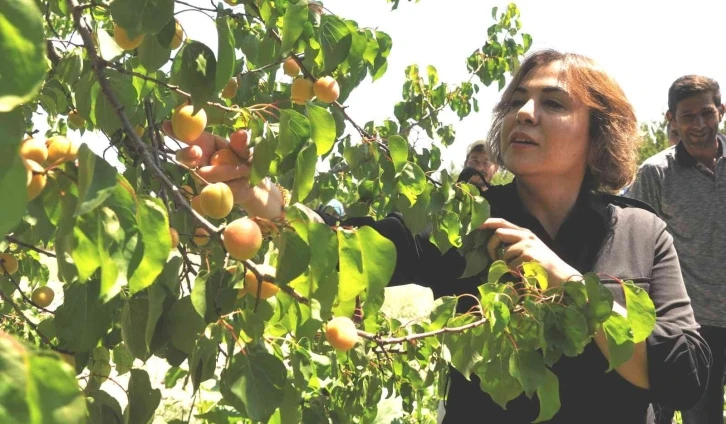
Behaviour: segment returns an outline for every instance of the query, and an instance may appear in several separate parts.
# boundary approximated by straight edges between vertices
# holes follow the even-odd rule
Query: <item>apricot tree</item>
[[[298,423],[303,422],[435,422],[436,401],[442,397],[449,366],[487,382],[481,387],[502,405],[522,393],[540,396],[540,421],[552,417],[559,408],[558,381],[549,368],[563,355],[578,355],[601,325],[608,335],[612,367],[624,362],[655,325],[653,307],[644,291],[624,281],[629,318],[611,314],[612,296],[592,274],[583,283],[550,289],[545,273],[533,262],[514,270],[486,257],[486,234],[475,230],[489,215],[489,206],[472,185],[454,181],[440,155],[455,139],[454,123],[445,120],[447,110],[462,120],[475,111],[481,86],[502,86],[531,44],[531,36],[522,32],[516,5],[491,10],[494,22],[482,36],[482,47],[463,60],[470,77],[459,83],[441,82],[434,67],[408,66],[401,101],[393,105],[390,120],[364,122],[348,113],[345,102],[364,79],[375,81],[385,75],[395,43],[385,32],[361,26],[349,17],[337,16],[315,0],[229,0],[207,3],[176,0],[15,0],[0,2],[0,194],[0,293],[2,314],[0,346],[0,421],[7,423],[152,423],[164,388],[152,386],[145,364],[152,356],[168,362],[165,388],[190,384],[196,394],[206,381],[221,401],[194,401],[189,410],[200,422]],[[345,217],[382,217],[398,211],[413,234],[429,229],[430,239],[442,253],[454,248],[467,259],[465,275],[482,277],[475,308],[457,314],[458,297],[438,298],[428,319],[408,323],[380,312],[398,255],[392,243],[371,228],[320,224],[308,213],[335,199],[345,204]],[[174,13],[197,13],[217,36],[217,51],[187,35]],[[378,406],[389,397],[401,401],[397,412]],[[239,176],[234,181],[216,181],[220,169]],[[125,399],[109,396],[108,386],[122,386]],[[249,194],[265,199],[256,206],[249,203]],[[48,263],[58,270],[51,282]]]

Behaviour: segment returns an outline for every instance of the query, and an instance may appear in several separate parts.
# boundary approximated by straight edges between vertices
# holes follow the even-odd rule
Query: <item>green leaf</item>
[[[78,202],[74,216],[84,215],[99,206],[112,194],[117,183],[117,171],[103,159],[92,152],[87,144],[83,143],[78,150],[79,171],[78,180]]]
[[[219,341],[210,339],[206,337],[201,337],[197,342],[189,362],[190,374],[192,381],[194,392],[198,390],[201,383],[213,377],[214,377]]]
[[[265,137],[254,148],[254,159],[252,162],[252,169],[250,175],[250,185],[255,186],[266,177],[268,176],[269,169],[275,154],[275,148],[274,139],[270,137]]]
[[[144,254],[139,263],[133,261],[130,265],[131,278],[129,280],[129,288],[132,295],[139,292],[152,284],[165,266],[171,247],[171,237],[169,231],[169,223],[166,209],[160,199],[149,196],[139,196],[136,206],[136,218],[141,237],[137,250],[136,259],[139,253]]]
[[[295,231],[285,230],[278,245],[279,251],[279,255],[276,276],[276,282],[281,285],[286,285],[295,278],[302,274],[307,268],[310,261],[310,249],[307,243]]]
[[[125,108],[125,112],[130,116],[134,114],[138,104],[138,94],[130,76],[122,74],[114,70],[107,70],[106,74],[110,85],[122,106]],[[121,124],[117,112],[104,94],[98,94],[98,98],[95,102],[94,119],[91,120],[104,131],[110,134],[121,128]]]
[[[303,115],[291,109],[283,109],[280,114],[280,122],[279,139],[276,151],[279,156],[284,156],[298,149],[311,135],[311,125],[309,120]]]
[[[124,54],[124,50],[120,48],[114,39],[106,30],[99,28],[96,35],[98,42],[98,52],[102,59],[110,62],[114,62]]]
[[[489,272],[487,278],[487,282],[490,284],[496,284],[502,276],[510,272],[509,268],[504,261],[500,260],[495,260],[489,268]]]
[[[73,86],[80,77],[82,69],[82,49],[74,49],[63,56],[55,68],[55,72],[58,79],[68,87]]]
[[[132,369],[128,386],[128,404],[124,412],[124,416],[126,420],[126,424],[150,424],[153,420],[155,411],[159,405],[161,398],[161,393],[159,389],[155,389],[151,386],[148,374],[145,370],[137,369]]]
[[[612,311],[609,318],[603,324],[603,329],[608,343],[609,363],[608,372],[627,362],[631,358],[634,351],[634,346],[631,328],[628,320],[624,317],[616,312]]]
[[[89,423],[94,424],[124,424],[123,415],[118,401],[106,392],[101,390],[96,390],[88,393],[88,410],[90,418]]]
[[[401,172],[408,161],[408,143],[403,137],[396,135],[393,136],[389,137],[388,143],[390,151],[391,158],[393,162],[396,172]]]
[[[555,374],[547,368],[545,374],[542,384],[538,387],[537,392],[540,408],[539,415],[533,423],[545,422],[554,417],[559,410],[561,406],[559,394],[559,380]]]
[[[324,67],[323,72],[328,73],[335,69],[341,63],[346,59],[349,53],[352,41],[350,31],[345,22],[335,16],[326,14],[322,16],[319,32],[321,50]]]
[[[410,200],[404,196],[398,196],[398,202],[397,206],[403,215],[404,221],[406,225],[412,233],[417,234],[426,230],[430,225],[429,219],[431,212],[429,207],[431,202],[430,192],[432,188],[429,186],[425,191],[418,195],[415,205],[410,205]]]
[[[112,351],[113,361],[115,365],[116,372],[120,375],[127,373],[133,367],[134,357],[127,347],[125,343],[120,343],[114,347]],[[122,335],[123,333],[123,322],[122,324]]]
[[[447,333],[443,338],[442,342],[449,352],[451,365],[456,369],[469,381],[470,375],[475,369],[477,365],[482,359],[481,353],[486,339],[489,333],[484,331],[483,325],[462,332],[456,333]],[[475,317],[471,315],[461,315],[452,319],[449,324],[450,327],[458,327],[476,321]]]
[[[198,315],[193,306],[189,296],[185,296],[175,302],[168,313],[165,317],[166,323],[170,328],[172,344],[178,349],[186,354],[191,355],[193,351],[197,337],[204,330],[205,326],[204,320]]]
[[[468,234],[477,229],[490,217],[490,205],[484,198],[479,196],[472,197],[472,208],[471,219],[467,233]]]
[[[533,278],[536,280],[540,290],[545,291],[548,287],[548,275],[546,270],[538,263],[533,261],[522,264],[523,274],[524,278]]]
[[[448,321],[454,317],[458,300],[458,298],[454,296],[443,296],[435,300],[432,310],[429,316],[430,323],[429,325],[430,331],[432,331],[440,329],[447,325]]]
[[[2,82],[0,86],[0,113],[12,111],[18,106],[31,100],[37,93],[44,79],[47,68],[46,60],[45,35],[43,24],[42,15],[34,0],[15,0],[0,2],[0,62],[0,78]]]
[[[367,298],[376,295],[388,284],[393,273],[397,254],[394,244],[371,227],[364,226],[355,231],[351,231],[339,228],[337,232],[338,236],[340,280],[338,291],[338,296],[342,313],[349,316],[353,313],[355,297],[368,289]]]
[[[587,292],[589,307],[588,311],[598,323],[604,322],[610,317],[613,306],[613,296],[609,289],[599,282],[599,280],[597,276],[591,273],[588,273],[584,275],[585,284]]]
[[[240,411],[245,411],[248,418],[254,421],[266,422],[283,401],[284,395],[284,386],[287,378],[287,371],[281,360],[261,349],[255,349],[249,348],[246,353],[238,353],[233,356],[228,367],[222,371],[220,379],[220,392],[225,400]]]
[[[572,348],[563,349],[565,355],[573,356],[580,354],[584,349],[589,340],[588,328],[587,321],[584,315],[575,308],[569,307],[565,309],[563,320],[563,327],[566,337],[570,340]]]
[[[174,0],[114,0],[110,6],[110,10],[113,21],[126,30],[131,38],[135,37],[138,33],[148,33],[155,34],[161,31],[173,16],[174,10]]]
[[[227,16],[222,16],[215,19],[218,37],[218,48],[216,74],[215,81],[215,91],[219,92],[224,88],[234,73],[235,61],[235,47],[234,36],[230,28],[229,21]]]
[[[100,283],[96,280],[91,280],[84,284],[76,283],[65,286],[64,295],[64,302],[56,311],[55,317],[56,333],[60,341],[60,347],[73,352],[84,352],[92,350],[107,332],[111,323],[111,319],[108,308],[100,301]]]
[[[320,156],[327,154],[332,148],[334,144],[336,136],[336,126],[335,119],[327,109],[308,103],[306,107],[311,129],[311,137],[317,148],[317,155]]]
[[[167,372],[165,376],[164,382],[165,384],[165,388],[169,389],[174,387],[177,384],[178,380],[186,376],[187,375],[187,371],[181,368],[177,367],[171,367]]]
[[[203,107],[206,103],[215,93],[216,69],[217,66],[214,54],[210,48],[203,44],[197,41],[190,41],[181,48],[174,60],[173,69],[179,73],[174,75],[174,79],[182,90],[188,93],[192,96],[192,102],[196,111]]]
[[[501,301],[495,300],[490,303],[488,307],[484,308],[486,311],[486,317],[488,318],[492,331],[497,332],[503,331],[507,326],[509,322],[511,314],[507,304]]]
[[[308,1],[299,1],[295,3],[289,3],[283,19],[282,37],[281,46],[281,52],[284,54],[293,47],[303,31],[304,25],[308,20]]]
[[[162,46],[157,38],[152,36],[146,36],[137,49],[139,61],[147,71],[154,71],[159,70],[162,66],[168,62],[171,56],[171,48]]]
[[[537,351],[520,349],[514,351],[510,357],[509,364],[509,373],[519,381],[528,397],[532,396],[539,386],[545,382],[546,374],[546,368],[541,353]]]
[[[412,205],[416,203],[417,198],[426,188],[426,176],[422,169],[416,164],[411,162],[407,162],[402,169],[400,173],[400,177],[397,186],[399,192],[407,197]],[[456,231],[458,235],[458,225]]]
[[[25,127],[22,111],[19,108],[9,113],[0,113],[0,154],[0,192],[3,193],[4,205],[0,209],[0,237],[4,237],[20,220],[26,210],[27,202],[27,171],[18,153],[18,149]]]
[[[291,203],[304,202],[312,190],[313,186],[318,157],[316,147],[312,144],[307,144],[301,151],[296,158],[295,175],[293,186]]]
[[[651,333],[655,327],[656,319],[655,307],[647,292],[643,289],[630,282],[624,282],[623,289],[625,294],[627,317],[629,323],[632,330],[633,338],[633,343],[639,343],[645,340]]]
[[[501,355],[488,362],[480,362],[475,372],[480,379],[480,386],[482,390],[490,395],[493,401],[506,410],[506,406],[509,401],[519,396],[523,391],[522,386],[516,378],[509,374],[509,360],[507,356]]]
[[[27,401],[33,416],[32,422],[43,423],[85,423],[86,405],[84,397],[78,386],[73,370],[56,355],[44,354],[36,354],[29,357],[28,368],[28,384]]]
[[[124,303],[124,307],[121,313],[121,331],[122,337],[130,353],[135,357],[145,361],[151,356],[150,346],[158,321],[162,314],[163,310],[163,305],[166,295],[164,289],[158,285],[152,285],[147,289],[128,298]]]

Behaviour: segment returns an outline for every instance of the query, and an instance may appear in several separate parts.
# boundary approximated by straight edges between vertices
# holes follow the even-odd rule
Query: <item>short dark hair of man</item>
[[[712,93],[714,104],[718,106],[721,104],[721,96],[719,84],[714,80],[707,77],[696,75],[687,75],[681,77],[674,81],[669,90],[668,95],[668,106],[671,113],[675,116],[677,104],[681,101],[692,96],[704,93]]]

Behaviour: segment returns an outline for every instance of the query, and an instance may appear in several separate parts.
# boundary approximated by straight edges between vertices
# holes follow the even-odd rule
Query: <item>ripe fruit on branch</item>
[[[283,64],[283,70],[285,74],[292,77],[296,77],[300,72],[300,68],[297,62],[292,57],[287,59],[286,59],[284,63]]]
[[[205,214],[213,218],[221,219],[229,215],[233,207],[234,203],[233,193],[228,185],[222,182],[207,185],[200,193],[200,205]]]
[[[193,238],[194,243],[198,245],[198,246],[202,246],[206,245],[209,241],[210,240],[209,233],[206,229],[200,227],[196,229]]]
[[[205,214],[201,206],[201,199],[200,195],[195,195],[191,200],[191,205],[192,209],[201,215],[204,216]]]
[[[72,129],[79,129],[85,127],[85,119],[78,114],[77,111],[73,110],[68,114],[67,123],[68,121],[68,126]]]
[[[354,323],[350,318],[339,316],[332,319],[327,323],[325,333],[326,338],[330,345],[337,350],[345,352],[353,348],[358,341],[358,337],[357,330]]]
[[[336,80],[330,76],[324,76],[316,81],[313,87],[314,95],[322,102],[327,103],[331,103],[335,102],[338,98],[340,93],[340,89],[338,84]]]
[[[21,156],[26,159],[31,160],[39,164],[43,163],[47,160],[48,154],[48,149],[43,141],[32,137],[28,137],[21,142],[19,151]]]
[[[54,298],[54,292],[51,288],[46,286],[36,288],[31,295],[31,300],[38,306],[44,308],[48,307],[52,302]]]
[[[253,272],[248,269],[245,274],[244,283],[246,292],[254,297],[258,297],[258,290],[260,299],[267,299],[277,294],[280,288],[276,284],[263,280],[261,287],[259,286],[257,278]],[[273,277],[276,275],[276,269],[270,265],[264,264],[255,265],[256,270],[264,277],[266,275]]]
[[[126,30],[114,23],[114,39],[120,48],[127,51],[132,50],[138,47],[144,40],[145,34],[141,34],[134,38],[130,39]]]
[[[207,116],[204,109],[199,109],[195,115],[193,105],[182,105],[174,110],[171,121],[174,134],[176,138],[186,143],[190,143],[196,140],[203,132],[207,124]]]
[[[7,273],[8,275],[12,275],[16,273],[19,267],[17,259],[12,255],[8,253],[0,253],[0,264],[2,264],[2,267],[0,267],[0,275]],[[4,266],[4,272],[2,271]]]
[[[27,187],[27,200],[30,201],[37,197],[42,191],[46,185],[47,179],[45,169],[35,161],[27,159],[24,162],[28,174]]]
[[[66,137],[61,135],[56,135],[47,139],[45,143],[48,150],[47,160],[48,164],[55,165],[64,162],[77,160],[78,148],[76,144]]]
[[[291,86],[291,100],[292,102],[300,105],[304,104],[313,97],[313,84],[311,81],[304,78],[299,78],[294,80]]]
[[[252,258],[260,248],[262,243],[262,235],[259,226],[251,219],[247,217],[243,217],[232,222],[225,227],[223,234],[223,243],[225,248],[232,258],[242,261]]]
[[[211,157],[210,161],[210,165],[236,165],[241,163],[239,158],[237,156],[232,150],[228,149],[220,149]]]
[[[171,50],[175,50],[180,47],[183,41],[184,33],[183,34],[183,29],[179,22],[175,20],[175,34],[174,34],[170,43],[169,47]]]
[[[236,95],[238,88],[238,83],[236,78],[231,78],[227,83],[223,90],[222,89],[221,97],[227,99],[231,99]]]
[[[170,230],[171,244],[171,248],[173,249],[177,248],[177,247],[179,243],[179,235],[177,230],[171,227],[170,226],[169,232]]]

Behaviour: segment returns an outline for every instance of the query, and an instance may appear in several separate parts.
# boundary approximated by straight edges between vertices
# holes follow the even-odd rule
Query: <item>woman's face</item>
[[[530,177],[583,178],[587,164],[589,144],[589,109],[569,91],[562,70],[562,62],[556,61],[532,69],[516,89],[511,101],[510,109],[503,119],[500,143],[503,161],[507,169],[520,179]]]

